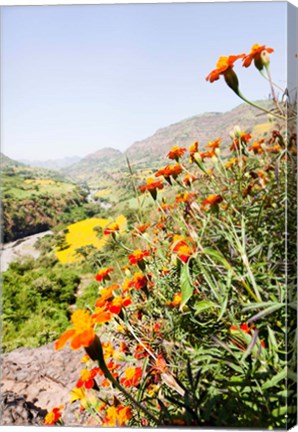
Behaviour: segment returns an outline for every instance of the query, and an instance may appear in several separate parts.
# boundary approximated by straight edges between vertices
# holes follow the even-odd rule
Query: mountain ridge
[[[230,141],[229,134],[230,130],[237,124],[244,130],[248,132],[253,132],[257,136],[269,132],[271,126],[265,114],[260,114],[259,110],[244,103],[226,112],[207,112],[194,115],[182,120],[160,128],[150,136],[144,139],[135,141],[123,152],[117,149],[110,147],[104,147],[81,158],[76,162],[60,168],[57,170],[73,180],[81,182],[90,181],[97,176],[106,176],[110,175],[111,170],[122,169],[126,164],[126,158],[133,164],[143,165],[153,161],[158,161],[164,157],[172,146],[188,147],[195,141],[199,141],[201,149],[211,140],[222,138],[222,148],[225,149]],[[257,101],[269,108],[271,103],[270,101]]]
[[[54,159],[40,160],[35,160],[21,159],[16,161],[31,167],[35,167],[47,169],[52,169],[57,170],[65,168],[74,164],[80,161],[82,158],[78,156],[66,156],[68,157]]]

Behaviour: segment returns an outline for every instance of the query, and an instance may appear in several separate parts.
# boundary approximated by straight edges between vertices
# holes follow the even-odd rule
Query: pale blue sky
[[[207,83],[204,78],[215,66],[218,56],[248,52],[255,42],[275,48],[271,63],[272,74],[279,85],[286,85],[286,3],[257,3],[207,4],[151,4],[127,5],[3,7],[2,15],[2,151],[12,158],[41,159],[55,158],[73,155],[83,156],[104,147],[109,146],[123,150],[135,141],[143,139],[152,134],[159,128],[207,111],[227,111],[241,102],[225,84],[222,79],[214,84]],[[254,68],[246,70],[238,63],[235,69],[239,76],[243,93],[252,99],[267,98],[269,91],[266,83]]]

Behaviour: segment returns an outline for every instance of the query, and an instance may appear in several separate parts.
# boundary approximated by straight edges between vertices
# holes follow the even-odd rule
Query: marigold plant
[[[97,297],[93,305],[74,311],[71,318],[72,327],[62,334],[55,344],[56,349],[61,349],[69,340],[71,349],[83,348],[88,355],[70,399],[92,415],[99,426],[184,426],[252,428],[285,428],[290,415],[295,412],[295,404],[290,399],[295,393],[295,347],[285,342],[286,331],[293,335],[296,329],[291,311],[295,306],[296,289],[293,281],[285,277],[288,255],[296,256],[295,243],[284,238],[286,209],[288,221],[295,220],[295,209],[289,209],[287,200],[295,195],[296,139],[294,131],[286,131],[280,121],[286,119],[287,110],[282,101],[277,101],[272,93],[272,107],[257,107],[277,123],[263,136],[237,126],[229,133],[220,130],[206,143],[190,142],[188,148],[176,146],[164,155],[177,163],[156,170],[144,185],[133,182],[139,206],[134,218],[118,236],[117,219],[105,227],[110,249],[106,252],[105,263],[94,276],[98,284]],[[241,58],[246,69],[253,61],[262,74],[267,70],[266,81],[272,87],[268,57],[274,50],[263,45],[254,45],[249,54],[222,57],[206,79],[212,83],[223,76],[229,87],[241,98],[246,100],[240,91],[238,78],[235,71]],[[143,208],[140,196],[148,191],[154,199],[149,206]],[[46,424],[58,421],[52,412]]]

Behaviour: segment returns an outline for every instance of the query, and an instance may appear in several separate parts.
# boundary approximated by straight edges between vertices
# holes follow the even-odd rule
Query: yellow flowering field
[[[95,193],[94,194],[94,198],[98,198],[108,196],[112,191],[112,190],[107,188],[105,189],[99,190]]]
[[[69,246],[68,248],[61,250],[56,249],[56,255],[61,263],[71,263],[80,261],[83,257],[76,253],[77,249],[88,245],[92,245],[99,250],[103,248],[107,241],[107,237],[105,236],[98,238],[95,228],[99,227],[103,229],[109,226],[109,224],[113,222],[111,219],[89,218],[72,224],[67,227],[68,231],[66,235],[66,242]],[[115,221],[119,226],[121,230],[126,229],[127,222],[125,216],[119,215]]]
[[[51,179],[26,179],[23,181],[27,184],[42,186],[47,185],[52,185],[56,183],[58,183],[57,182]]]

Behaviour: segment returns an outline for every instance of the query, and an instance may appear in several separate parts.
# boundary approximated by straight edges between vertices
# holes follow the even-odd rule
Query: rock
[[[47,411],[40,408],[31,402],[27,402],[25,398],[14,393],[14,392],[7,391],[1,394],[1,400],[0,404],[1,408],[1,425],[42,425],[44,417],[47,413]]]
[[[6,354],[2,355],[2,369],[1,386],[2,404],[3,406],[1,424],[16,424],[20,425],[41,424],[40,421],[48,411],[55,407],[64,405],[63,416],[66,425],[80,425],[87,419],[77,420],[75,413],[78,404],[69,404],[69,392],[75,386],[80,374],[80,370],[82,369],[81,358],[84,354],[84,350],[73,351],[67,347],[60,351],[55,351],[52,343],[38,348],[20,348]]]

